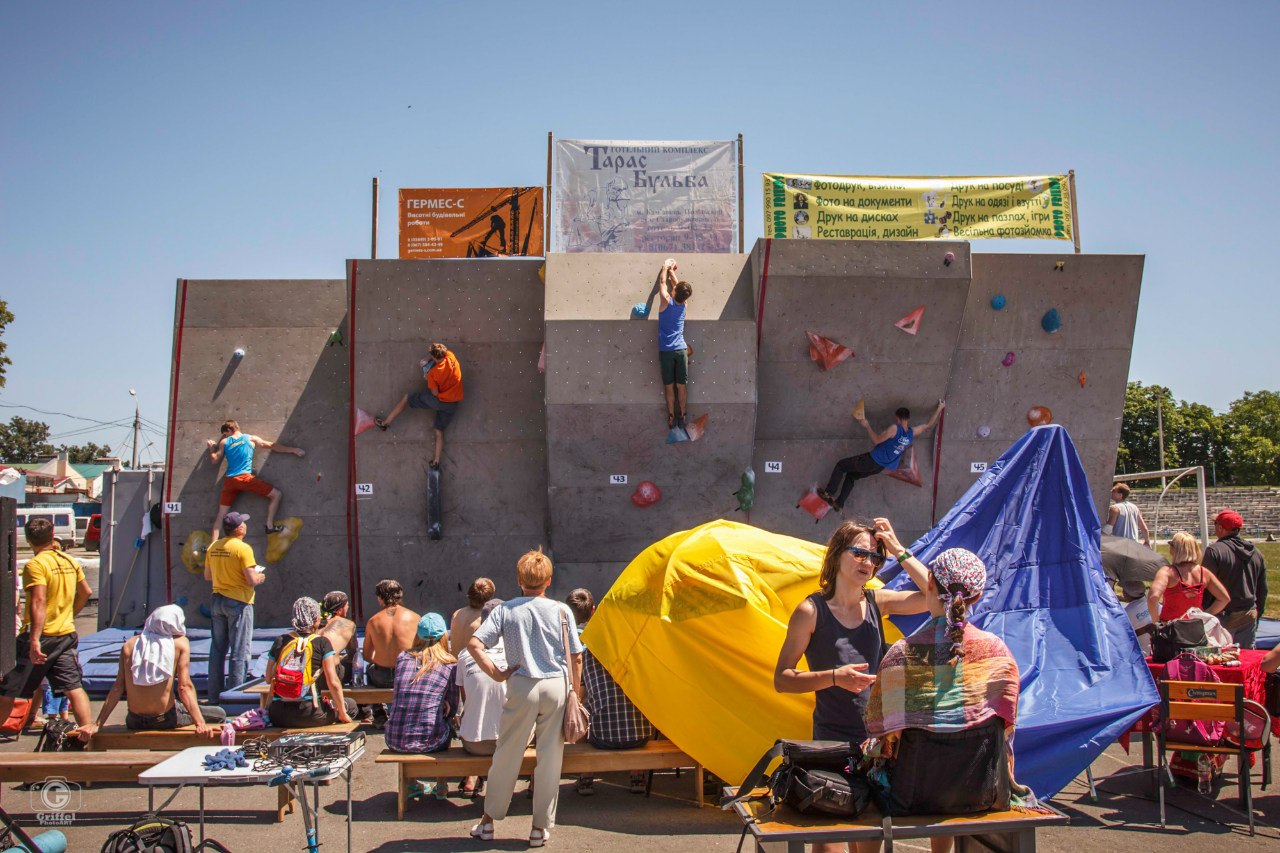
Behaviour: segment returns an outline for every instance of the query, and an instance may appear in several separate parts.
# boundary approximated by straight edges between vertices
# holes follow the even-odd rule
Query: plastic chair
[[[1245,709],[1242,685],[1208,682],[1162,681],[1158,683],[1161,698],[1160,717],[1163,723],[1176,720],[1193,721],[1223,721],[1236,724],[1238,732],[1244,732]],[[1164,787],[1165,778],[1172,779],[1165,756],[1168,751],[1188,751],[1236,756],[1241,801],[1248,817],[1250,836],[1255,833],[1249,761],[1249,752],[1263,751],[1264,746],[1248,747],[1242,735],[1240,746],[1208,746],[1198,743],[1184,743],[1171,740],[1167,737],[1167,725],[1162,724],[1157,731],[1158,763],[1156,773],[1161,827],[1166,828]]]

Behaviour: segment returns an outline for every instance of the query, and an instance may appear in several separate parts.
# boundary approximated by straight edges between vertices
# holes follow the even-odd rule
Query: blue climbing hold
[[[993,309],[998,311],[1003,309],[1006,305],[1006,297],[1002,294],[997,294],[991,298],[990,304]]]
[[[189,600],[187,596],[180,596],[175,599],[175,604],[181,607],[185,607],[188,603]]]
[[[1041,324],[1044,331],[1050,334],[1056,333],[1061,328],[1062,323],[1060,315],[1056,308],[1051,308],[1042,318]]]
[[[632,318],[639,319],[643,319],[647,318],[649,311],[649,307],[647,303],[637,303],[632,307],[631,314]]]
[[[210,607],[206,604],[201,603],[198,608],[198,611],[203,618],[211,619],[212,613]]]

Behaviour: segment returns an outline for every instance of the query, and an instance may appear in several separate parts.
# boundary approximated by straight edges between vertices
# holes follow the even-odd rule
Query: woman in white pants
[[[537,763],[534,777],[533,828],[528,841],[533,848],[545,845],[555,821],[563,754],[563,721],[568,685],[567,654],[575,655],[575,672],[581,672],[581,646],[572,614],[565,605],[545,597],[552,575],[552,562],[539,548],[522,556],[517,563],[517,575],[523,596],[505,602],[487,617],[468,642],[468,650],[481,670],[494,681],[507,681],[507,697],[503,707],[497,745],[488,776],[485,813],[469,834],[486,841],[493,838],[495,821],[506,817],[523,756],[531,734],[536,736]],[[501,641],[506,652],[506,669],[499,669],[485,651]],[[573,685],[581,697],[581,684]],[[567,633],[569,648],[563,642]]]

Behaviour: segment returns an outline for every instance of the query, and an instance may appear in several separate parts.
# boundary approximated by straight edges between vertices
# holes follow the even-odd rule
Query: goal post
[[[1145,480],[1172,478],[1162,487],[1157,503],[1154,523],[1149,525],[1154,534],[1158,529],[1160,508],[1168,491],[1184,476],[1191,475],[1195,476],[1199,505],[1199,516],[1202,544],[1206,548],[1210,543],[1209,529],[1205,485],[1205,474],[1203,465],[1194,467],[1180,468],[1134,473],[1129,473],[1113,476],[1113,482],[1130,482]]]

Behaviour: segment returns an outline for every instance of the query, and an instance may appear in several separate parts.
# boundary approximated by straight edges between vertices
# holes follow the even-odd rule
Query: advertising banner
[[[1075,227],[1068,175],[992,177],[890,177],[834,176],[764,173],[764,234],[771,238],[908,240],[941,239],[1029,238],[1073,240]]]
[[[556,140],[554,231],[557,252],[738,252],[738,216],[736,142],[730,141],[594,141]]]
[[[406,259],[544,256],[544,189],[540,187],[433,189],[400,189],[399,194],[399,258]]]

